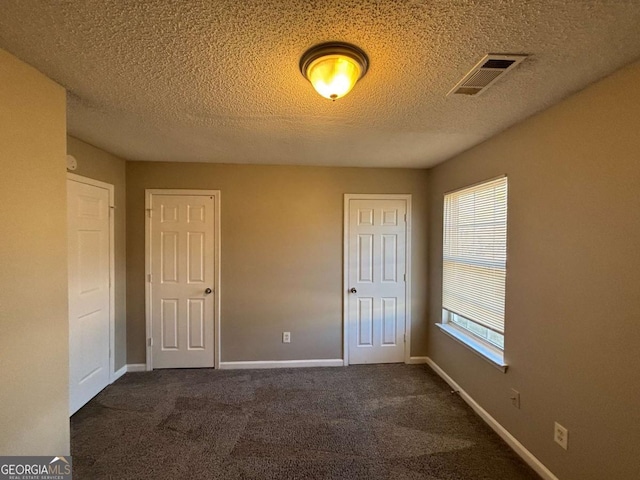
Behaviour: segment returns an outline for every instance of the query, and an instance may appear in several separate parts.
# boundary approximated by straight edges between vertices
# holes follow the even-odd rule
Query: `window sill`
[[[436,325],[440,330],[472,351],[495,367],[505,373],[508,367],[508,366],[504,361],[504,357],[503,353],[474,338],[470,335],[466,333],[461,329],[446,323],[436,323]]]

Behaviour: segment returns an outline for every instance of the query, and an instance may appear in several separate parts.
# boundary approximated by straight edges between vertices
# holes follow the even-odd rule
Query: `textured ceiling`
[[[636,0],[480,0],[400,1],[396,0],[326,1],[295,0],[143,1],[103,0],[66,1],[0,0],[0,46],[37,68],[68,89],[68,126],[70,134],[131,160],[404,167],[428,167],[451,157],[640,57],[640,2]],[[371,59],[370,71],[348,96],[333,103],[320,97],[298,71],[298,60],[304,51],[317,43],[333,40],[347,41],[363,48]],[[532,56],[479,97],[444,96],[485,53],[527,53]]]

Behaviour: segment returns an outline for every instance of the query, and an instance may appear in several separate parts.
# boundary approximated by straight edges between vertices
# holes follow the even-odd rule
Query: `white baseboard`
[[[407,363],[408,364],[427,364],[428,362],[428,357],[424,356],[425,357],[419,356],[412,356]]]
[[[314,359],[312,360],[297,360],[275,361],[247,361],[225,362],[220,362],[220,369],[263,369],[286,368],[322,367],[340,367],[344,365],[343,359]]]
[[[431,359],[427,357],[426,362],[442,379],[450,385],[453,390],[457,391],[463,400],[521,457],[521,458],[545,480],[559,480],[556,476],[529,451],[510,433],[494,418],[485,410]]]
[[[111,381],[112,384],[114,382],[124,375],[127,371],[127,365],[125,365],[122,367],[113,374]]]
[[[126,369],[127,367],[127,372],[142,372],[146,371],[146,364],[142,363],[138,363],[140,364],[127,364]]]

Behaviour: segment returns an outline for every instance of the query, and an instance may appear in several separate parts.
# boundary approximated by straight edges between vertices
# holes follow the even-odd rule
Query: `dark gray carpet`
[[[71,418],[74,479],[235,479],[294,479],[485,480],[539,480],[537,476],[427,366],[394,364],[335,368],[218,371],[212,370],[166,370],[128,374],[107,388]]]

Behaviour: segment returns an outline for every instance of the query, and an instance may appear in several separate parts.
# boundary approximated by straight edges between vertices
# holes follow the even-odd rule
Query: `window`
[[[504,338],[504,320],[507,228],[507,177],[502,177],[446,194],[444,200],[443,247],[443,319],[440,328],[504,370],[506,366],[503,360]]]

